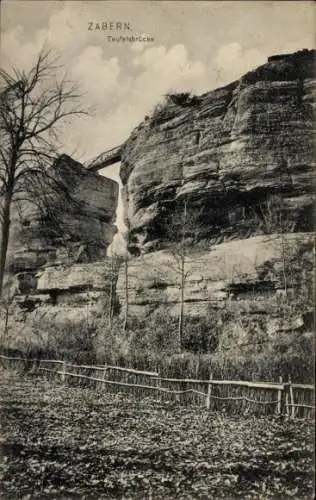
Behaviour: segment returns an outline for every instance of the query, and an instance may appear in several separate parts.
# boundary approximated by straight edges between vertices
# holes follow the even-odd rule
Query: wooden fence
[[[1,364],[5,368],[21,368],[27,372],[45,375],[48,379],[53,379],[57,376],[60,381],[69,385],[81,385],[116,393],[126,392],[140,398],[153,397],[158,401],[174,400],[180,404],[187,405],[193,404],[203,406],[211,410],[224,411],[231,414],[245,414],[250,413],[260,415],[286,415],[291,418],[314,418],[314,385],[293,383],[288,379],[285,383],[281,376],[278,383],[266,382],[219,380],[213,379],[211,374],[209,380],[168,378],[160,377],[158,372],[144,371],[109,365],[79,365],[60,360],[30,359],[19,357],[11,357],[0,355]]]

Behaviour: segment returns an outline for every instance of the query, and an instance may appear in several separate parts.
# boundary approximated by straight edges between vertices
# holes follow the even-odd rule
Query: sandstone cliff
[[[74,262],[88,262],[104,258],[108,247],[111,242],[116,231],[115,222],[115,214],[118,196],[118,185],[113,181],[87,171],[83,166],[66,155],[62,155],[51,168],[48,177],[42,180],[36,179],[35,185],[30,184],[29,190],[22,199],[14,204],[13,211],[8,266],[10,272],[19,273],[36,271],[43,266],[60,264],[69,265]]]
[[[302,332],[311,330],[313,305],[312,295],[313,275],[312,277],[314,239],[312,233],[294,233],[290,234],[259,236],[212,246],[209,250],[193,249],[186,256],[184,268],[184,315],[194,317],[212,317],[217,328],[221,332],[219,344],[230,348],[236,344],[275,340],[280,333]],[[130,260],[128,267],[129,316],[149,317],[157,308],[174,317],[179,316],[179,306],[182,277],[177,254],[169,250],[160,250]],[[120,303],[125,303],[125,271],[121,269],[117,286]]]
[[[62,329],[65,325],[88,324],[98,309],[103,297],[107,295],[110,277],[109,264],[106,260],[106,253],[116,231],[115,218],[118,196],[118,183],[86,170],[83,166],[66,155],[62,155],[53,165],[45,178],[33,180],[23,194],[23,199],[13,204],[11,234],[7,263],[7,271],[8,285],[4,292],[4,300],[8,299],[9,313],[7,338],[14,343],[16,338],[23,338],[26,344],[32,337],[32,325],[50,324]],[[2,326],[5,322],[6,310],[1,308]]]
[[[129,232],[128,246],[130,255],[127,267],[127,293],[125,265],[119,269],[116,292],[122,314],[128,309],[129,317],[148,318],[158,308],[176,317],[179,310],[181,279],[179,268],[179,251],[184,261],[183,299],[185,316],[213,318],[220,346],[227,347],[240,343],[273,342],[279,335],[308,334],[312,329],[313,296],[312,289],[313,252],[315,248],[312,220],[314,196],[313,167],[314,52],[302,51],[295,54],[270,58],[266,64],[250,72],[231,84],[198,97],[183,93],[172,95],[136,128],[120,150],[125,219]],[[64,156],[56,166],[56,176],[70,188],[71,201],[62,197],[49,197],[44,213],[25,204],[22,218],[15,221],[9,269],[19,278],[11,332],[25,330],[25,324],[44,320],[57,325],[83,324],[86,328],[102,314],[103,302],[116,281],[116,272],[105,258],[106,249],[114,234],[114,217],[117,201],[117,184],[89,172],[71,159]]]
[[[312,218],[314,199],[313,115],[315,83],[313,51],[302,51],[294,54],[269,58],[268,62],[229,85],[198,97],[182,94],[169,95],[164,104],[134,130],[126,144],[122,155],[121,178],[124,185],[125,219],[130,230],[129,249],[134,258],[128,264],[129,314],[148,315],[161,305],[174,315],[178,315],[180,278],[174,251],[182,243],[185,253],[184,314],[189,315],[213,315],[231,333],[228,342],[236,342],[243,337],[248,341],[261,335],[266,339],[283,331],[311,329],[313,249]],[[117,284],[120,301],[124,304],[125,277],[122,270]],[[194,228],[181,226],[185,206]],[[229,320],[218,314],[218,310],[230,311]],[[233,333],[238,323],[240,327],[236,339]]]
[[[282,198],[288,218],[292,219],[295,231],[305,231],[310,229],[310,217],[313,193],[313,125],[314,55],[312,51],[302,51],[295,54],[279,58],[273,57],[264,65],[245,75],[238,81],[193,99],[185,99],[185,95],[170,96],[165,105],[157,109],[153,116],[142,123],[134,130],[123,151],[121,173],[124,189],[126,222],[131,232],[129,247],[132,254],[136,255],[166,246],[170,234],[167,222],[181,204],[181,200],[186,199],[191,210],[196,210],[199,214],[200,237],[217,243],[234,238],[245,238],[265,233],[256,216],[257,209],[265,204],[269,195],[276,194]]]

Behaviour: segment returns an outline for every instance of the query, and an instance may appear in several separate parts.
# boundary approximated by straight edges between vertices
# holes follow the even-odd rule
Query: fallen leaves
[[[307,421],[284,421],[275,418],[233,417],[218,415],[194,407],[186,408],[173,404],[164,404],[152,400],[136,401],[124,394],[99,393],[93,390],[49,384],[42,379],[20,381],[16,378],[1,381],[0,392],[2,399],[2,483],[1,498],[48,499],[60,498],[101,499],[174,499],[237,498],[262,500],[276,498],[312,498],[313,484],[312,468],[313,460],[312,426]]]

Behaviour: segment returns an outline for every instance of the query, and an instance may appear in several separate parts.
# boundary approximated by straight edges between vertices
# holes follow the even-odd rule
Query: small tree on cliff
[[[259,221],[265,234],[279,234],[280,236],[282,266],[283,282],[285,297],[288,293],[288,284],[290,268],[290,264],[292,253],[291,245],[287,243],[286,235],[289,233],[293,233],[295,229],[295,221],[290,217],[282,199],[276,196],[271,196],[267,199],[265,204],[260,204],[255,214]]]
[[[199,220],[200,211],[194,210],[189,199],[186,197],[178,201],[176,209],[169,221],[164,221],[165,232],[169,240],[168,250],[173,257],[173,262],[170,261],[165,268],[155,269],[160,279],[164,281],[166,277],[166,273],[172,272],[176,274],[178,283],[179,294],[178,303],[179,307],[178,312],[177,341],[178,349],[181,354],[184,343],[183,338],[184,334],[185,312],[185,294],[187,279],[191,273],[188,267],[188,257],[189,251],[197,241],[197,237],[200,225]],[[143,262],[153,268],[152,264],[146,261],[146,256],[143,256]]]
[[[188,228],[188,201],[185,199],[183,203],[183,209],[179,216],[174,216],[172,223],[173,226],[177,224],[180,226],[180,239],[176,246],[172,248],[172,253],[175,259],[180,280],[179,285],[179,302],[178,325],[178,339],[179,351],[181,352],[183,344],[183,335],[184,313],[185,286],[188,275],[186,268],[187,247],[186,242],[186,232]]]
[[[26,192],[29,184],[36,183],[43,174],[56,158],[59,144],[60,124],[68,118],[84,114],[78,105],[80,95],[76,87],[64,79],[59,82],[52,83],[58,67],[50,52],[42,50],[39,54],[33,67],[28,71],[14,69],[9,73],[0,69],[0,85],[2,89],[0,96],[0,132],[1,136],[0,155],[0,212],[1,232],[0,255],[0,297],[2,293],[10,231],[10,224],[12,201],[22,199]]]
[[[179,300],[178,323],[178,340],[179,352],[181,352],[183,347],[184,326],[185,316],[185,292],[187,280],[190,274],[188,267],[188,254],[197,241],[197,237],[200,225],[199,221],[200,211],[195,210],[187,197],[179,201],[179,205],[170,222],[169,229],[170,239],[171,244],[170,251],[174,258],[176,266],[172,266],[178,275],[179,279]]]
[[[115,289],[120,265],[124,262],[124,257],[113,252],[113,250],[111,247],[109,254],[109,263],[110,265],[108,270],[107,268],[107,278],[109,282],[109,287],[108,291],[109,293],[108,316],[108,327],[111,332],[113,323],[113,319],[117,306]]]

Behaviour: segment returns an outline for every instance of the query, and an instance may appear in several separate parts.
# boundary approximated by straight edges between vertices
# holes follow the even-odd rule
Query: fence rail
[[[110,365],[85,365],[73,364],[65,360],[33,359],[0,355],[1,365],[11,367],[13,362],[21,363],[33,373],[42,373],[49,377],[57,376],[61,382],[70,384],[76,380],[80,383],[94,384],[97,388],[105,388],[110,392],[125,392],[142,397],[156,393],[162,399],[173,396],[177,402],[184,404],[203,404],[207,409],[222,410],[234,413],[253,412],[263,414],[284,414],[292,418],[300,417],[305,418],[310,418],[314,416],[314,385],[306,384],[292,383],[290,379],[286,382],[280,377],[279,383],[271,382],[232,380],[215,380],[211,374],[209,380],[199,379],[183,379],[160,377],[158,372],[141,370]],[[50,364],[55,365],[55,369],[46,367]]]
[[[248,387],[252,388],[256,388],[278,390],[283,390],[285,384],[272,383],[268,382],[250,382],[246,381],[214,380],[184,379],[169,378],[165,378],[157,377],[159,380],[168,382],[181,383],[201,384],[222,385],[231,385]]]

